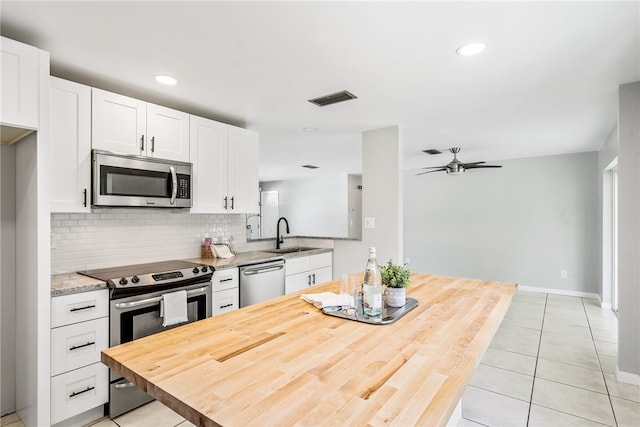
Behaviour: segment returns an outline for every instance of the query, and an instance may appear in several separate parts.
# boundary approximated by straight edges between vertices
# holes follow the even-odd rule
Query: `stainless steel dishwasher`
[[[240,307],[244,307],[286,294],[285,293],[285,279],[284,260],[279,260],[275,261],[243,266],[240,268]]]

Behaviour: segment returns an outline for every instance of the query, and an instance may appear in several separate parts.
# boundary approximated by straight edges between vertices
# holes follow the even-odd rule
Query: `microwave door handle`
[[[170,165],[170,171],[172,178],[172,192],[171,197],[170,204],[175,204],[175,199],[176,201],[178,183],[177,182],[177,175],[174,167]]]

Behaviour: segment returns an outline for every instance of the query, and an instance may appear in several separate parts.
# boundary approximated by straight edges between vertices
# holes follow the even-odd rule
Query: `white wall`
[[[232,236],[240,250],[246,242],[245,223],[245,214],[191,214],[186,211],[176,211],[156,209],[94,209],[91,213],[81,214],[51,214],[51,264],[52,274],[78,271],[147,262],[200,257],[200,246],[205,237],[215,237],[217,233],[227,237]]]
[[[611,173],[607,170],[617,158],[618,154],[618,127],[617,123],[612,129],[603,145],[598,152],[598,216],[598,234],[599,238],[598,249],[598,259],[602,261],[597,263],[597,274],[601,281],[600,296],[603,307],[611,308],[612,304],[612,275],[613,261],[612,246],[613,242],[612,235],[612,200],[613,196],[612,187],[612,178]]]
[[[362,239],[362,175],[348,175],[348,237],[351,239]]]
[[[583,293],[595,293],[599,290],[596,265],[597,224],[597,153],[577,154],[502,161],[503,169],[479,169],[466,172],[458,177],[440,173],[415,176],[419,169],[405,172],[404,219],[405,256],[411,259],[412,271],[515,282],[520,285]],[[561,270],[566,270],[568,275],[565,280],[560,277]]]
[[[344,174],[332,176],[326,176],[315,178],[304,178],[281,181],[266,182],[260,183],[263,190],[277,190],[279,195],[279,216],[287,218],[290,228],[290,234],[300,236],[337,237],[347,238],[349,233],[348,222],[348,176]],[[286,235],[281,226],[281,234]]]
[[[0,146],[0,300],[0,404],[0,416],[16,411],[15,385],[16,349],[15,318],[16,289],[15,270],[15,235],[16,229],[15,200],[15,146]]]
[[[618,244],[619,264],[619,321],[618,370],[624,375],[634,377],[633,382],[638,383],[640,379],[640,82],[619,86],[619,157],[618,161],[619,175],[619,238]]]
[[[378,264],[385,264],[391,257],[397,262],[402,259],[403,244],[402,189],[402,130],[398,126],[363,132],[362,157],[363,166],[362,181],[362,217],[375,217],[375,228],[371,229],[363,228],[362,241],[334,240],[334,278],[344,273],[364,271],[368,255],[368,247],[373,246],[377,248]]]

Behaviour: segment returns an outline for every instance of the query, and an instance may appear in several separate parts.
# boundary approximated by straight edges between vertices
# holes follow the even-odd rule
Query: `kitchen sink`
[[[318,248],[302,247],[292,247],[290,248],[284,248],[268,250],[264,250],[264,252],[274,253],[281,254],[286,254],[300,252],[308,251],[313,250]]]

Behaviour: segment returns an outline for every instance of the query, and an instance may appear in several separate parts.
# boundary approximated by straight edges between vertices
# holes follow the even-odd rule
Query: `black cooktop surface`
[[[196,267],[201,267],[201,265],[193,262],[178,260],[166,261],[151,263],[122,266],[100,269],[81,271],[77,273],[101,280],[107,281],[117,279],[124,277],[139,276],[147,274],[153,274],[177,271],[187,269],[192,269]]]

